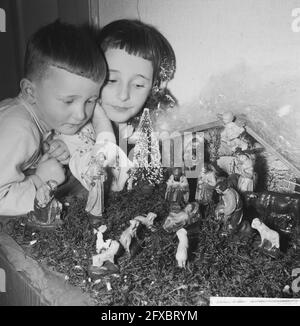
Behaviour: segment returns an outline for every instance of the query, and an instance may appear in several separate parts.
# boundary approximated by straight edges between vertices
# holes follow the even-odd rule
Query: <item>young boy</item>
[[[81,28],[56,21],[40,29],[32,36],[27,45],[24,66],[24,77],[20,82],[21,91],[18,97],[1,101],[0,107],[0,216],[23,215],[33,210],[36,196],[40,197],[47,181],[54,180],[58,185],[63,183],[65,179],[65,173],[62,165],[69,162],[69,152],[63,141],[51,137],[54,132],[65,135],[74,135],[91,119],[100,90],[106,75],[106,64],[101,50],[86,29]]]

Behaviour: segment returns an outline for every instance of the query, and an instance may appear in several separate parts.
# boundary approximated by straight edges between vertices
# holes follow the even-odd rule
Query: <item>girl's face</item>
[[[143,107],[151,90],[153,81],[153,67],[151,61],[142,58],[138,56],[128,54],[125,50],[117,49],[108,49],[105,53],[108,66],[108,81],[104,86],[101,94],[102,106],[110,120],[114,121],[116,123],[124,123],[133,117],[136,116]]]

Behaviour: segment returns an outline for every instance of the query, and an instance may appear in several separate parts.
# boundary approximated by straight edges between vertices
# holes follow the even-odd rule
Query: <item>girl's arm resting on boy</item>
[[[102,108],[98,102],[93,113],[92,122],[95,132],[97,136],[97,142],[101,139],[104,141],[108,141],[114,143],[116,143],[116,141],[114,133],[111,122]]]

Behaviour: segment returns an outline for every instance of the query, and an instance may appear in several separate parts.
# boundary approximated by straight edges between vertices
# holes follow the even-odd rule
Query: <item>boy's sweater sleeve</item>
[[[8,216],[25,214],[32,210],[36,191],[35,185],[30,177],[26,177],[22,171],[25,163],[30,161],[38,148],[38,141],[32,131],[24,126],[16,126],[11,123],[6,123],[4,126],[2,123],[0,130],[0,211],[0,215]]]

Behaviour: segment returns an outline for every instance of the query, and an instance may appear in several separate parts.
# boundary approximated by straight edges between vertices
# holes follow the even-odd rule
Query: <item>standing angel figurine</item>
[[[200,174],[197,181],[197,184],[195,196],[195,200],[200,203],[204,205],[207,205],[211,203],[213,195],[213,192],[217,182],[216,183],[216,178],[215,173],[212,168],[210,164],[206,163],[204,163],[204,165]]]
[[[101,152],[96,155],[98,156],[93,156],[89,164],[88,170],[85,175],[86,182],[90,185],[89,193],[86,207],[86,211],[93,215],[98,217],[102,216],[104,209],[104,183],[107,179],[107,172],[106,170],[108,163],[105,156],[103,152]]]
[[[172,174],[167,182],[167,187],[165,195],[165,199],[169,201],[171,203],[176,203],[182,206],[188,203],[189,197],[189,186],[187,178],[183,175],[182,168],[175,168]]]

